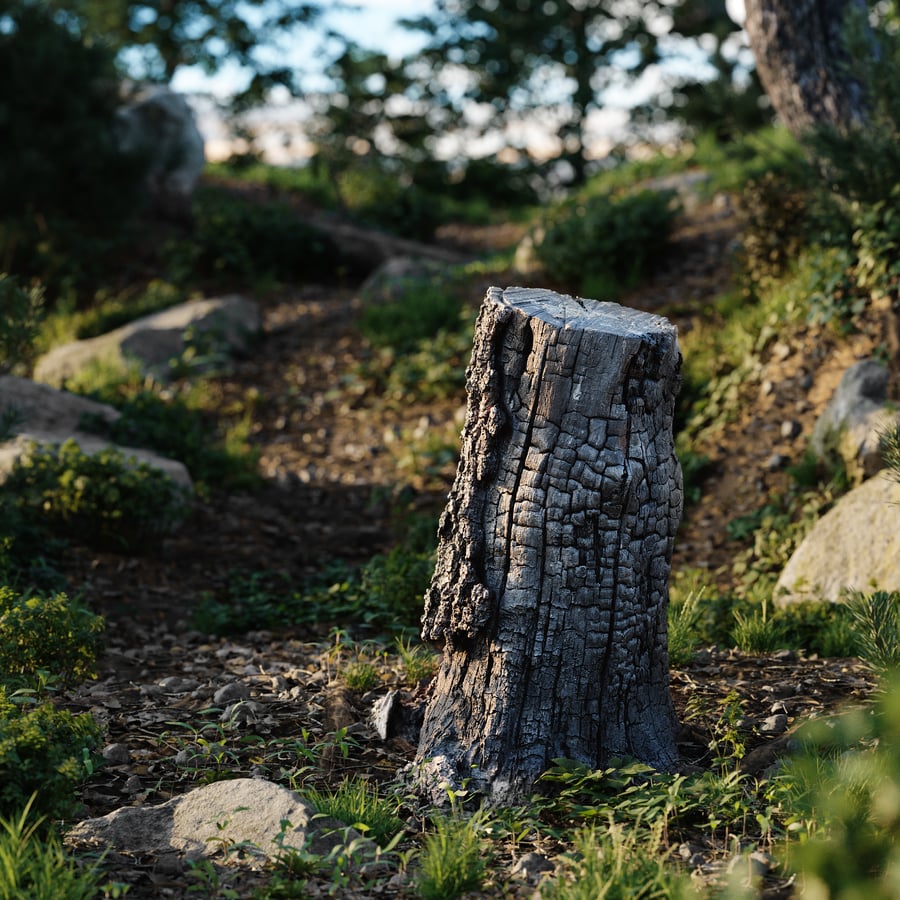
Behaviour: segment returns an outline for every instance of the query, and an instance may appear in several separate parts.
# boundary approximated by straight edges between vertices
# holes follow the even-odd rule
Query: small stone
[[[780,431],[783,439],[792,440],[798,436],[802,430],[800,423],[795,420],[786,420],[781,425]]]
[[[186,693],[195,690],[199,685],[199,680],[180,676],[170,676],[158,681],[159,686],[169,693]]]
[[[231,724],[244,724],[256,722],[265,710],[263,704],[257,702],[246,700],[241,700],[227,707],[220,716],[220,721],[227,722]]]
[[[126,791],[130,794],[136,794],[142,792],[143,786],[140,777],[136,775],[131,775],[126,781],[124,786]]]
[[[788,719],[787,715],[781,714],[776,714],[766,718],[760,727],[760,733],[776,735],[784,733],[787,729],[788,725]]]
[[[789,462],[789,458],[782,454],[774,453],[765,461],[765,468],[770,471],[775,471],[784,467]]]
[[[216,705],[224,705],[236,701],[248,699],[250,695],[249,686],[243,682],[236,681],[225,685],[217,690],[213,696],[213,703]]]
[[[811,373],[806,373],[800,378],[799,383],[800,388],[807,391],[813,387],[814,383],[814,379]]]
[[[792,352],[791,348],[787,343],[778,341],[772,348],[772,357],[778,361],[783,361],[789,357]]]
[[[105,746],[100,753],[106,762],[112,765],[124,765],[131,763],[131,753],[129,749],[125,744],[119,743],[116,743]]]
[[[774,383],[770,380],[764,380],[760,386],[760,397],[766,397],[774,393],[775,388]]]
[[[770,712],[773,716],[781,714],[786,716],[789,712],[789,711],[786,705],[783,701],[778,701],[771,705]]]
[[[735,871],[746,874],[745,883],[752,883],[764,877],[773,868],[773,859],[761,851],[755,851],[748,855],[741,855],[733,857],[728,863],[727,870],[730,874]]]
[[[553,870],[554,866],[547,857],[535,852],[530,852],[525,854],[511,867],[510,872],[511,877],[525,880],[533,884],[539,881],[542,874]]]
[[[796,651],[789,649],[782,649],[773,654],[773,659],[780,662],[791,662],[796,661],[797,657]]]

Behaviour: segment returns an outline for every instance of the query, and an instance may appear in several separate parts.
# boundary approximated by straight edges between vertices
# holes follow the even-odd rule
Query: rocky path
[[[108,728],[107,764],[85,786],[85,814],[101,815],[118,806],[158,803],[203,782],[251,773],[294,785],[337,784],[346,774],[361,773],[385,783],[413,756],[414,746],[402,737],[380,742],[369,721],[373,702],[393,687],[414,698],[424,687],[407,684],[395,658],[379,657],[377,687],[364,692],[349,690],[338,675],[353,649],[336,643],[327,628],[299,627],[288,621],[277,634],[257,631],[230,640],[192,630],[189,611],[205,593],[223,588],[232,569],[278,569],[295,586],[336,558],[358,563],[392,544],[389,493],[396,480],[395,435],[417,428],[444,428],[458,419],[461,400],[427,407],[371,405],[353,379],[353,366],[363,349],[353,322],[360,306],[354,289],[310,286],[263,301],[264,338],[256,353],[215,384],[223,404],[251,396],[264,488],[252,493],[214,496],[199,503],[195,517],[155,557],[131,558],[76,549],[68,563],[71,579],[94,609],[106,616],[108,642],[99,677],[65,700],[74,709],[91,711]],[[756,398],[741,419],[721,431],[709,449],[714,464],[701,503],[689,511],[678,541],[674,566],[708,568],[724,579],[735,549],[725,541],[725,523],[784,484],[783,466],[766,465],[774,452],[796,461],[803,450],[801,437],[783,438],[780,424],[795,419],[806,435],[845,366],[871,347],[872,336],[832,347],[818,335],[802,333],[768,347],[750,390]],[[685,761],[699,767],[711,765],[710,741],[726,696],[742,704],[750,773],[764,772],[783,738],[802,718],[861,700],[873,686],[864,668],[855,660],[804,660],[790,654],[760,658],[713,650],[673,675],[673,690],[684,727],[680,739]],[[630,304],[667,312],[684,328],[730,276],[721,252],[733,235],[733,222],[722,216],[681,235],[683,252],[643,292],[626,298]],[[110,878],[132,884],[128,897],[190,897],[191,876],[180,863],[122,853],[109,857]],[[439,509],[447,485],[420,486],[416,503]],[[665,287],[673,282],[689,286],[688,301]],[[380,897],[402,894],[402,882],[378,889]],[[247,896],[259,877],[250,873],[238,888]]]

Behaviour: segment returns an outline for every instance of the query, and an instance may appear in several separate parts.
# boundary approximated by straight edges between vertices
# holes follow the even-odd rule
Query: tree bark
[[[669,689],[666,615],[671,551],[682,508],[682,475],[673,449],[672,422],[681,364],[675,329],[666,319],[607,303],[572,298],[541,290],[490,288],[478,319],[468,379],[468,402],[459,469],[440,523],[437,567],[425,600],[423,638],[443,643],[443,657],[426,712],[417,755],[419,784],[439,800],[445,784],[470,783],[500,803],[523,797],[555,758],[570,758],[598,768],[617,756],[631,756],[662,770],[676,763],[676,720]]]
[[[781,120],[796,137],[822,125],[845,129],[865,121],[865,101],[863,88],[846,69],[848,59],[843,36],[846,13],[855,6],[867,16],[867,4],[862,0],[745,0],[746,17],[744,25],[750,40],[760,80]]]

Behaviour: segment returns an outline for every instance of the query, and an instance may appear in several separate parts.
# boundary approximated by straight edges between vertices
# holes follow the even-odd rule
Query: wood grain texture
[[[682,507],[681,473],[673,450],[672,419],[682,364],[675,329],[666,319],[607,303],[569,297],[542,290],[490,288],[479,315],[467,383],[468,401],[459,468],[440,523],[437,567],[424,605],[423,636],[445,648],[423,727],[417,758],[420,784],[471,781],[499,802],[521,797],[558,756],[600,766],[616,755],[629,755],[663,769],[675,764],[675,717],[669,693],[666,618],[671,550]]]

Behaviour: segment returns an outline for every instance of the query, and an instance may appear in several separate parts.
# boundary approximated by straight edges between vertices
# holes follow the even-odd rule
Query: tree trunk
[[[744,25],[749,37],[761,82],[781,120],[794,135],[798,136],[821,124],[842,129],[863,123],[865,117],[865,105],[862,87],[846,69],[848,59],[843,37],[846,13],[856,6],[863,16],[868,15],[865,0],[745,0],[746,17]]]
[[[437,569],[425,599],[423,638],[443,643],[443,658],[426,712],[417,755],[419,783],[439,800],[442,783],[471,783],[500,803],[523,797],[555,758],[570,758],[598,768],[617,756],[631,756],[660,769],[676,763],[675,716],[669,689],[666,616],[671,550],[682,507],[681,471],[673,449],[672,421],[681,363],[675,328],[662,318],[607,303],[572,298],[541,290],[490,288],[479,317],[468,376],[468,407],[458,471],[440,524]]]

